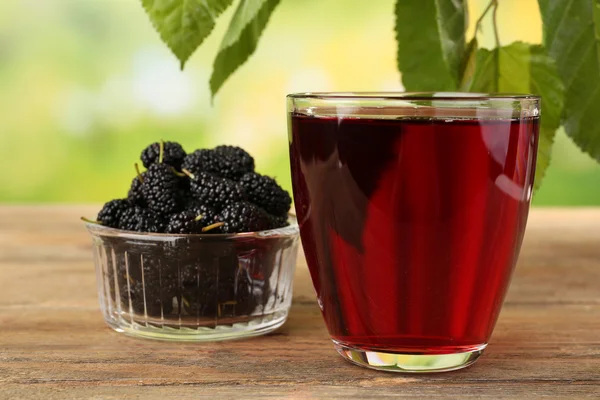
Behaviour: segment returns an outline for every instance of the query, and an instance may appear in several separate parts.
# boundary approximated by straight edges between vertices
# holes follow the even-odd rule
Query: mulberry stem
[[[102,225],[102,223],[96,220],[92,220],[82,216],[80,219],[85,222],[95,224]]]
[[[183,177],[188,176],[184,173],[182,173],[178,171],[173,167],[171,167],[171,171],[176,175],[180,177]]]
[[[138,179],[139,179],[140,183],[143,183],[144,181],[144,180],[140,171],[140,169],[138,163],[135,163],[134,165],[136,170]]]
[[[220,227],[224,225],[224,222],[218,222],[213,224],[212,224],[203,228],[202,227],[202,232],[206,232]]]
[[[188,170],[184,168],[183,167],[182,172],[186,175],[190,178],[190,179],[195,180],[195,175]]]

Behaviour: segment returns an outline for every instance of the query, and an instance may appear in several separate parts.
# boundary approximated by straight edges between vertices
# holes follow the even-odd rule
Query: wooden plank
[[[200,398],[283,398],[389,397],[394,396],[522,398],[550,395],[566,398],[600,397],[600,209],[571,210],[543,209],[533,210],[521,257],[507,300],[488,349],[475,366],[458,372],[420,376],[397,375],[367,370],[350,365],[335,353],[320,315],[304,260],[300,257],[295,286],[294,304],[288,323],[274,334],[249,340],[208,344],[182,344],[128,338],[105,327],[98,309],[94,274],[89,240],[78,215],[93,215],[96,207],[5,207],[0,208],[0,398],[140,398]]]

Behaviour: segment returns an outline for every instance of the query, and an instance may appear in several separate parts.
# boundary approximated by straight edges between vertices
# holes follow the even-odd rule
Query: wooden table
[[[98,308],[90,240],[78,216],[93,216],[98,207],[40,207],[2,206],[0,212],[0,398],[158,398],[306,398],[419,396],[434,397],[507,397],[520,398],[549,395],[565,398],[589,397],[600,398],[600,209],[537,209],[532,212],[519,264],[507,299],[490,344],[483,357],[473,367],[457,372],[427,375],[403,375],[367,370],[349,364],[335,353],[319,313],[303,257],[299,259],[294,301],[289,321],[275,333],[251,340],[210,344],[180,344],[130,338],[112,331],[105,326]]]

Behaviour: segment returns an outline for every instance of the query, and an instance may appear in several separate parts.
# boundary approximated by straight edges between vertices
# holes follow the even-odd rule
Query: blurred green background
[[[396,67],[393,8],[395,0],[284,0],[274,14],[256,53],[227,83],[211,105],[208,84],[213,59],[233,9],[227,12],[211,36],[189,62],[185,72],[154,32],[138,0],[2,0],[0,7],[0,202],[23,203],[56,202],[99,202],[125,195],[134,173],[133,164],[144,146],[161,138],[180,141],[187,150],[224,143],[241,145],[255,156],[259,171],[276,177],[286,188],[290,189],[284,95],[296,91],[403,90]],[[533,200],[536,205],[600,205],[600,166],[583,154],[561,132],[554,148],[553,161],[542,188]],[[541,24],[536,0],[502,0],[499,11],[501,41],[506,44],[516,40],[541,42]],[[488,0],[469,1],[471,27]],[[487,27],[484,43],[492,38]]]

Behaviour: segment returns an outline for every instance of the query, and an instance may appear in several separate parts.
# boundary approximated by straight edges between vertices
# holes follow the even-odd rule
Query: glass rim
[[[373,92],[369,91],[359,92],[302,92],[287,94],[287,99],[306,99],[329,100],[392,100],[415,101],[450,101],[454,102],[467,101],[485,101],[492,100],[511,101],[534,100],[538,101],[542,98],[537,95],[525,93],[482,93],[460,92],[417,92],[375,91]]]
[[[183,238],[192,239],[202,239],[214,241],[221,240],[229,240],[253,238],[259,238],[263,239],[270,238],[277,238],[292,237],[298,235],[299,231],[299,226],[295,215],[288,213],[288,219],[289,225],[284,227],[266,230],[250,232],[210,234],[209,233],[199,234],[178,234],[130,231],[104,226],[97,223],[84,221],[85,225],[88,231],[92,236],[103,237],[116,237],[130,239],[166,241]]]

